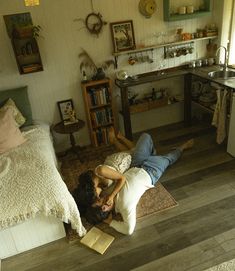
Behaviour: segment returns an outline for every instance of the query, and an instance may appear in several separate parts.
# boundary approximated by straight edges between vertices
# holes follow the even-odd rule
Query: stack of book
[[[90,106],[94,106],[106,104],[110,102],[109,92],[108,88],[103,87],[98,89],[94,88],[89,89],[88,95],[89,99]]]

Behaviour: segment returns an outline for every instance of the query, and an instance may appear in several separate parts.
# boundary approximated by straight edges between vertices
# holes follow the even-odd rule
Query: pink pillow
[[[11,149],[20,145],[26,141],[21,132],[17,126],[14,118],[12,109],[10,108],[9,108],[5,111],[0,113],[0,154],[1,154]]]

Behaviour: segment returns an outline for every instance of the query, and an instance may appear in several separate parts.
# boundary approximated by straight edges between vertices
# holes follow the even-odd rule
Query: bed
[[[58,170],[57,162],[51,138],[49,125],[43,123],[33,124],[32,115],[26,87],[22,88],[0,91],[0,112],[7,100],[10,98],[14,101],[16,106],[25,118],[24,125],[21,126],[20,132],[24,139],[23,143],[0,154],[0,257],[2,259],[50,242],[65,237],[65,232],[63,223],[70,223],[72,228],[76,230],[79,236],[83,236],[86,232],[85,228],[83,227],[78,209],[72,196],[69,192]],[[5,128],[0,125],[0,129]],[[0,132],[0,142],[1,140],[1,130]]]

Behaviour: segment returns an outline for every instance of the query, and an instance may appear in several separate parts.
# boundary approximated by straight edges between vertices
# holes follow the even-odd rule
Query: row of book
[[[96,129],[98,130],[93,131],[93,137],[96,148],[97,147],[103,144],[107,145],[108,143],[109,145],[109,135],[108,137],[109,131],[109,127],[103,127],[101,128]]]
[[[105,125],[112,122],[112,109],[110,108],[104,108],[104,109],[93,111],[90,113],[91,119],[93,126],[96,126]]]
[[[88,94],[88,99],[91,107],[92,106],[96,106],[106,104],[110,102],[110,100],[109,89],[107,87],[103,87],[98,89],[97,88],[93,88],[89,89]]]

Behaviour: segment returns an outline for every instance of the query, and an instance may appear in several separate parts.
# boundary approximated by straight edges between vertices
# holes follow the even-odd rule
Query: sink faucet
[[[223,71],[225,72],[227,69],[227,50],[225,46],[221,46],[217,49],[216,54],[217,57],[219,51],[221,50],[219,49],[224,49],[225,53],[224,51],[224,58]]]

